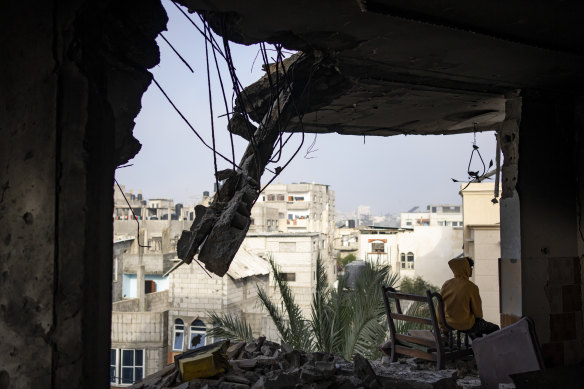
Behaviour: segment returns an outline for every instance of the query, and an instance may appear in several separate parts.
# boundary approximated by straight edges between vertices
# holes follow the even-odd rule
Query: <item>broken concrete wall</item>
[[[140,147],[131,134],[133,119],[139,110],[141,96],[150,82],[150,76],[146,69],[158,63],[158,51],[154,39],[166,22],[165,12],[157,1],[93,2],[74,0],[64,3],[11,3],[1,12],[0,23],[3,35],[0,52],[10,54],[4,57],[0,77],[2,100],[0,107],[0,217],[2,224],[0,255],[0,375],[8,387],[106,387],[108,371],[111,306],[113,177],[115,165],[130,159]]]
[[[145,375],[152,374],[164,366],[166,362],[167,346],[168,341],[166,328],[168,321],[168,311],[162,312],[112,312],[111,349],[144,349],[145,353]]]
[[[579,214],[578,167],[581,163],[581,148],[575,140],[584,129],[575,118],[582,113],[573,97],[528,92],[524,94],[520,131],[518,192],[520,207],[521,296],[514,296],[521,300],[521,314],[532,317],[535,322],[545,361],[548,366],[576,363],[584,359],[584,329],[582,319],[582,283],[581,244],[582,236],[579,232],[578,219]],[[502,287],[502,296],[507,296],[513,292]],[[502,241],[507,239],[503,234]]]

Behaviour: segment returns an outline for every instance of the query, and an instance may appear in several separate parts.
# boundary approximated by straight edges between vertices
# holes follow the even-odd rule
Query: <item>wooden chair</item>
[[[380,347],[385,353],[391,355],[391,362],[396,362],[399,354],[406,355],[432,361],[436,361],[438,370],[444,369],[446,359],[457,359],[472,354],[472,350],[468,340],[468,335],[464,334],[464,343],[461,339],[462,333],[455,330],[446,324],[443,299],[439,293],[427,291],[425,296],[400,293],[393,288],[382,286],[384,302],[391,336],[391,340]],[[432,329],[428,332],[429,336],[425,337],[397,333],[395,320],[400,320],[427,325]],[[402,300],[427,304],[430,317],[423,317],[408,315],[403,313],[401,304]],[[447,330],[446,333],[442,334],[437,319],[434,298],[437,302],[438,313]],[[392,312],[392,299],[394,303],[396,312]]]

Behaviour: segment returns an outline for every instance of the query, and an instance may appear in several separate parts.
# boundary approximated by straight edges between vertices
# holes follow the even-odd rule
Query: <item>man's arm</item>
[[[475,318],[481,318],[483,317],[482,306],[482,302],[480,296],[478,287],[474,284],[472,284],[472,286],[470,296],[470,300],[471,310]]]

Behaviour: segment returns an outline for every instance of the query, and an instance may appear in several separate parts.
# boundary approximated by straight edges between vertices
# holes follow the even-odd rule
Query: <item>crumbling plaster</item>
[[[165,12],[158,1],[96,2],[73,0],[65,3],[38,2],[34,4],[19,2],[7,4],[0,16],[1,33],[6,37],[0,44],[4,55],[0,77],[2,96],[0,107],[0,130],[3,140],[0,144],[0,219],[2,223],[0,253],[0,374],[3,387],[83,387],[107,387],[109,350],[111,307],[113,177],[115,166],[128,160],[139,150],[139,144],[131,135],[133,119],[140,109],[140,100],[152,77],[146,70],[159,62],[159,53],[154,39],[166,24]]]

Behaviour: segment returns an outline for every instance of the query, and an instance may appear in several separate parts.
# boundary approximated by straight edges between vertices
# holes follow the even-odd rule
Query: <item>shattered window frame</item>
[[[184,349],[184,322],[181,318],[177,318],[174,325],[173,332],[173,351],[183,351]],[[179,338],[180,336],[180,344],[181,348],[176,348],[177,344],[177,338]]]
[[[189,340],[188,349],[193,349],[207,345],[206,325],[199,319],[195,319],[191,324],[189,328]],[[201,340],[194,348],[192,345],[192,340],[194,336],[199,334],[201,335]]]

